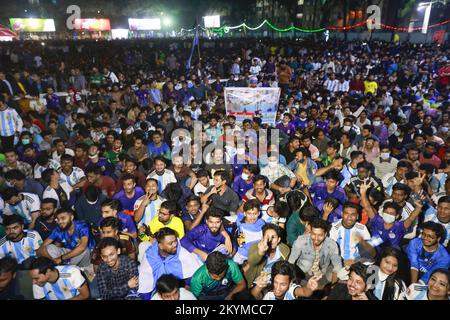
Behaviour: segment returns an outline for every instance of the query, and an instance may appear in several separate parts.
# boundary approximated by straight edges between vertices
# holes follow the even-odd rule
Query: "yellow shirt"
[[[184,225],[181,219],[177,217],[173,217],[169,223],[168,224],[164,224],[162,223],[158,220],[158,216],[155,216],[151,221],[149,225],[150,233],[154,234],[160,230],[162,228],[166,227],[171,229],[177,232],[180,240],[184,237],[185,233],[184,229]]]
[[[297,177],[298,175],[301,179],[303,184],[309,187],[310,183],[307,173],[307,161],[305,160],[306,161],[302,164],[299,164],[297,171]]]
[[[365,94],[370,93],[372,93],[374,95],[376,93],[378,86],[376,82],[374,81],[364,81],[365,92],[364,92]]]

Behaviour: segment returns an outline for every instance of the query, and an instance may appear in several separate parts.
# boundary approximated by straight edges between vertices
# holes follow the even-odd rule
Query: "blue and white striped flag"
[[[191,49],[190,55],[187,61],[186,65],[186,69],[190,69],[191,67],[191,62],[193,55],[195,47],[199,45],[199,39],[198,32],[198,28],[196,28],[194,37]]]

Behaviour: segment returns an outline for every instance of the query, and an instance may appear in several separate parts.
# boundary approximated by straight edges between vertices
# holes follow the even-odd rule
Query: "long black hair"
[[[375,264],[379,267],[383,258],[388,257],[393,257],[397,259],[398,267],[397,271],[387,277],[382,297],[382,300],[395,300],[396,284],[401,291],[403,286],[402,284],[402,280],[398,275],[401,274],[401,270],[403,266],[404,257],[401,252],[397,249],[393,247],[384,247],[378,256]]]

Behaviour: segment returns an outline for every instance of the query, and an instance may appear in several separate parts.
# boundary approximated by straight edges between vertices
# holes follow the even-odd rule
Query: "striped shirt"
[[[427,296],[428,290],[428,286],[423,283],[424,282],[418,282],[420,283],[415,283],[410,285],[408,288],[407,292],[403,295],[403,299],[401,300],[428,300],[428,294]]]
[[[138,228],[139,227],[143,225],[149,226],[149,225],[152,220],[158,213],[162,203],[166,200],[160,197],[158,195],[156,200],[152,201],[145,207],[144,212],[141,219],[137,224]],[[136,212],[139,208],[145,197],[145,195],[138,199],[137,199],[134,205],[134,212]]]
[[[371,238],[370,234],[366,226],[360,223],[356,222],[354,226],[349,229],[345,228],[343,224],[342,225],[342,219],[335,223],[332,227],[330,231],[330,238],[337,242],[340,249],[341,257],[345,260],[343,261],[355,259],[359,257],[358,242],[358,235],[367,241]]]
[[[6,110],[0,111],[0,136],[5,137],[11,136],[15,135],[16,132],[20,132],[22,131],[23,123],[22,119],[17,112],[17,111],[13,109],[8,107]]]
[[[68,184],[73,187],[75,184],[79,183],[81,179],[85,177],[85,174],[83,170],[77,167],[73,167],[72,172],[68,175],[66,175],[61,169],[60,172],[60,184],[61,182],[65,182]]]
[[[172,183],[176,183],[177,181],[175,175],[171,170],[165,169],[163,174],[158,174],[155,170],[148,175],[147,178],[148,179],[152,178],[158,181],[158,192],[160,193],[166,188],[167,184]]]
[[[300,287],[299,286],[299,285],[292,284],[294,285],[291,285],[287,292],[285,294],[283,298],[283,300],[295,300],[296,298],[294,293],[296,288]],[[277,300],[273,292],[274,291],[270,291],[265,294],[262,300]]]
[[[338,87],[339,81],[337,79],[331,80],[332,79],[328,79],[324,82],[324,86],[326,89],[327,90],[331,92],[336,92],[338,91]]]
[[[47,169],[61,170],[60,169],[61,167],[59,162],[55,160],[51,159],[50,159],[48,164],[49,165],[45,167],[38,164],[35,165],[34,170],[34,178],[37,179],[41,179],[42,177],[42,173]]]
[[[41,287],[35,284],[33,286],[33,293],[34,299],[57,300],[67,300],[73,298],[79,294],[79,288],[85,283],[85,279],[81,273],[80,269],[78,267],[70,265],[65,266],[55,266],[59,274],[58,280],[54,283],[47,282],[43,287]]]
[[[16,259],[19,264],[31,257],[35,257],[37,256],[36,252],[42,244],[42,240],[40,235],[35,231],[28,230],[24,230],[22,239],[16,242],[10,241],[4,236],[0,241],[0,258],[7,256]]]
[[[401,183],[405,183],[405,181],[404,180],[400,180],[400,181],[395,178],[395,172],[386,174],[383,178],[382,176],[382,183],[385,190],[385,193],[389,195],[390,197],[392,194],[392,189],[395,184],[399,182]]]
[[[21,201],[15,205],[13,205],[6,203],[3,211],[3,215],[11,215],[16,214],[20,216],[25,220],[25,224],[30,224],[32,219],[31,218],[32,213],[35,212],[40,211],[40,200],[38,196],[34,194],[30,193],[23,192],[18,194],[23,196]]]

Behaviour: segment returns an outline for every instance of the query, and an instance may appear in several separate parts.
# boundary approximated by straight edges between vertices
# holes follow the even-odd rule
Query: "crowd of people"
[[[195,54],[190,65],[186,65],[190,42],[177,40],[92,42],[88,41],[50,42],[14,42],[0,47],[0,237],[0,299],[100,300],[320,300],[449,300],[450,173],[450,51],[448,45],[375,42],[307,41],[227,39],[201,41],[200,60]],[[239,122],[225,109],[224,90],[228,87],[281,87],[276,123],[266,123],[258,116]],[[267,152],[252,153],[250,146],[265,129],[278,132],[277,139],[265,141]],[[248,133],[244,149],[237,142],[239,136]],[[194,125],[202,124],[202,135],[194,136]]]

